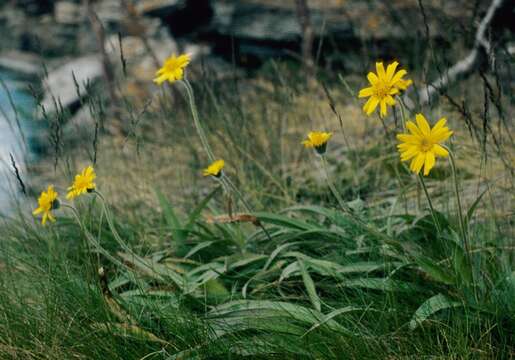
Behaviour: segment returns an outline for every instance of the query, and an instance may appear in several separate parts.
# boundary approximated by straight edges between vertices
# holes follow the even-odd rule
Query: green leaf
[[[356,279],[349,279],[337,285],[340,287],[353,288],[363,288],[372,290],[376,290],[390,292],[407,292],[420,291],[420,288],[414,284],[387,278],[360,278]]]
[[[264,212],[258,212],[252,214],[257,217],[261,222],[268,223],[287,228],[295,229],[300,230],[309,230],[318,229],[321,227],[311,224],[285,216]]]
[[[201,213],[205,208],[208,204],[210,200],[214,197],[221,188],[220,186],[212,190],[195,208],[190,214],[188,218],[188,221],[185,227],[186,231],[191,231],[195,223],[201,214]]]
[[[321,301],[316,292],[315,285],[308,271],[307,271],[305,263],[300,259],[297,260],[300,269],[305,287],[311,302],[314,308],[319,311],[321,310]]]
[[[301,244],[301,242],[294,242],[292,243],[286,243],[278,247],[272,252],[264,266],[262,270],[262,271],[266,271],[267,269],[273,261],[279,254],[281,251],[291,246]]]
[[[456,283],[452,273],[448,269],[441,265],[434,263],[431,259],[427,258],[420,257],[416,261],[420,268],[429,276],[435,280],[448,285],[452,285]]]
[[[432,315],[439,311],[446,309],[451,308],[462,306],[462,303],[454,301],[452,301],[443,294],[439,294],[430,298],[423,303],[416,311],[409,325],[412,330],[416,329],[416,327]]]
[[[468,227],[469,224],[472,219],[473,216],[476,209],[485,193],[489,190],[488,189],[487,187],[478,197],[470,207],[467,212],[466,216],[465,217],[465,225]]]
[[[181,223],[172,206],[170,202],[160,190],[156,188],[156,194],[162,210],[164,215],[165,221],[168,227],[171,232],[174,239],[176,241],[181,245],[183,245],[187,238],[187,234],[182,227]]]
[[[343,314],[350,312],[359,311],[367,311],[367,308],[362,307],[348,306],[343,308],[337,309],[325,315],[321,321],[315,324],[307,331],[301,336],[303,336],[307,335],[307,334],[316,329],[327,322],[340,315]]]

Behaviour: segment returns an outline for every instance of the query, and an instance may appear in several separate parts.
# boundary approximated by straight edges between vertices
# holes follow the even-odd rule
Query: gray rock
[[[80,109],[68,120],[64,126],[62,131],[63,141],[66,143],[72,143],[82,141],[90,141],[94,138],[95,128],[95,121],[93,117],[90,112],[90,109],[86,106]]]
[[[54,10],[54,17],[57,23],[64,24],[76,24],[82,22],[84,18],[85,14],[84,10],[81,4],[68,1],[59,1],[55,3]]]
[[[292,1],[290,7],[278,2],[278,6],[265,3],[242,1],[230,1],[212,0],[213,15],[212,28],[223,35],[260,41],[270,41],[293,42],[298,41],[301,37],[301,30]],[[341,17],[337,17],[334,13],[330,13],[317,8],[311,8],[311,19],[316,36],[320,36],[323,28],[325,34],[340,35],[349,35],[352,31],[351,25]]]
[[[0,67],[4,68],[11,71],[24,75],[29,76],[35,76],[39,73],[41,66],[42,61],[41,57],[36,54],[32,53],[14,50],[12,50],[5,53],[0,54]]]
[[[187,0],[141,0],[136,6],[136,10],[141,14],[160,17],[165,17],[185,7]]]
[[[66,63],[55,70],[48,73],[48,77],[44,81],[45,96],[41,104],[48,113],[55,111],[54,102],[54,98],[59,100],[63,107],[67,108],[75,104],[80,100],[80,96],[84,95],[85,83],[89,81],[91,82],[102,76],[103,72],[103,68],[100,55],[92,54],[75,59]],[[72,75],[74,75],[79,87],[78,92]]]

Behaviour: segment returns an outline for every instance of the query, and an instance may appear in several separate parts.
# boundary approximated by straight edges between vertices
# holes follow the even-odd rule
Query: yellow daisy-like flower
[[[156,76],[153,80],[156,84],[161,85],[163,82],[168,81],[172,83],[183,78],[184,74],[184,68],[188,65],[191,60],[190,54],[183,54],[179,56],[173,55],[166,60],[163,66],[156,72]]]
[[[326,150],[327,143],[332,136],[332,132],[325,132],[313,131],[309,132],[306,140],[302,141],[302,144],[307,148],[313,148],[320,154],[324,154]]]
[[[206,168],[202,171],[204,176],[209,176],[220,177],[225,164],[224,160],[221,159],[216,161],[211,164]]]
[[[53,185],[49,185],[46,191],[43,191],[38,199],[38,207],[33,211],[33,215],[43,214],[42,219],[42,224],[45,225],[48,218],[51,222],[55,222],[56,220],[51,211],[58,207],[58,193],[54,189]]]
[[[427,176],[435,164],[437,156],[446,158],[449,154],[447,150],[439,144],[449,138],[453,133],[446,125],[446,118],[441,118],[431,130],[428,122],[422,114],[416,114],[416,124],[412,121],[408,121],[406,125],[410,133],[397,134],[397,139],[402,143],[397,146],[401,156],[401,161],[407,161],[411,159],[410,170],[418,174],[424,165],[424,175]]]
[[[94,170],[92,166],[88,166],[80,173],[76,175],[73,184],[68,188],[68,192],[66,198],[70,200],[83,194],[87,192],[90,192],[96,188],[96,184],[94,182],[96,175]]]
[[[369,72],[367,76],[371,86],[361,89],[359,93],[359,98],[370,97],[363,107],[366,114],[370,115],[374,112],[378,105],[380,106],[380,116],[383,117],[387,115],[387,106],[394,106],[396,103],[393,96],[397,94],[402,90],[406,90],[408,86],[412,85],[412,80],[406,80],[402,78],[407,74],[406,70],[400,70],[396,72],[397,67],[399,63],[395,61],[387,66],[386,72],[382,62],[376,62],[376,68],[377,74]]]

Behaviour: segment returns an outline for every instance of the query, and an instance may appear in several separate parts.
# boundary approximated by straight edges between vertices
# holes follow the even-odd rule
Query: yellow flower
[[[76,175],[73,184],[68,189],[68,193],[66,196],[67,199],[72,199],[81,195],[87,192],[90,192],[95,189],[96,185],[94,182],[96,175],[92,166],[88,166],[81,173]]]
[[[308,138],[301,143],[307,148],[313,148],[320,154],[324,154],[326,150],[327,143],[333,134],[329,132],[325,132],[313,131],[308,133]]]
[[[402,143],[397,146],[401,156],[401,161],[407,161],[411,159],[410,170],[418,174],[424,165],[424,175],[427,176],[436,163],[435,157],[447,157],[449,154],[447,150],[439,144],[449,138],[453,133],[446,125],[446,118],[441,118],[432,129],[426,119],[422,114],[416,114],[416,120],[417,124],[409,120],[406,125],[410,133],[397,134],[397,139]]]
[[[224,160],[221,159],[216,161],[211,164],[206,168],[203,171],[203,175],[206,176],[211,176],[220,177],[225,164]]]
[[[156,73],[156,77],[153,81],[160,86],[163,82],[168,81],[172,83],[183,78],[184,73],[184,69],[189,63],[191,59],[189,54],[184,54],[177,57],[178,56],[173,55],[167,59],[164,64]]]
[[[395,61],[387,66],[386,72],[382,62],[377,62],[376,67],[377,75],[370,71],[367,76],[371,86],[360,90],[358,98],[369,97],[363,108],[366,114],[370,115],[374,112],[378,105],[380,106],[380,116],[383,117],[387,115],[387,105],[391,106],[395,105],[394,95],[398,94],[401,90],[405,90],[411,85],[412,81],[403,79],[403,77],[407,74],[406,70],[400,70],[396,73],[396,69],[399,64]]]
[[[48,218],[53,222],[57,221],[50,211],[58,207],[58,193],[54,189],[53,185],[49,185],[46,191],[43,191],[38,199],[38,207],[33,211],[33,215],[43,214],[42,220],[42,224],[45,225]]]

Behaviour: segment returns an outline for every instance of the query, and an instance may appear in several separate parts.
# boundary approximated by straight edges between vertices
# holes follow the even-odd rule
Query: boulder
[[[43,81],[43,86],[45,90],[45,95],[41,104],[45,109],[47,113],[55,111],[54,103],[54,99],[58,100],[64,108],[68,108],[79,102],[81,96],[84,95],[85,87],[85,83],[94,81],[103,75],[103,67],[100,55],[96,54],[91,54],[70,61],[54,70],[49,72],[47,77]],[[74,75],[78,86],[78,90],[73,77]]]
[[[82,22],[84,18],[85,14],[83,7],[79,4],[74,2],[66,1],[59,1],[55,3],[54,10],[54,17],[56,22],[60,24],[76,24]]]
[[[0,67],[17,73],[26,76],[37,76],[41,68],[42,60],[40,56],[34,53],[26,52],[15,50],[10,50],[10,51],[0,54]]]
[[[85,141],[91,141],[94,139],[95,129],[95,121],[92,115],[88,106],[84,106],[77,111],[74,115],[70,117],[64,126],[62,132],[63,141],[67,144],[72,144],[76,142]]]
[[[138,2],[136,6],[136,11],[140,14],[158,17],[166,17],[179,10],[185,7],[187,2],[186,0],[143,0]]]

